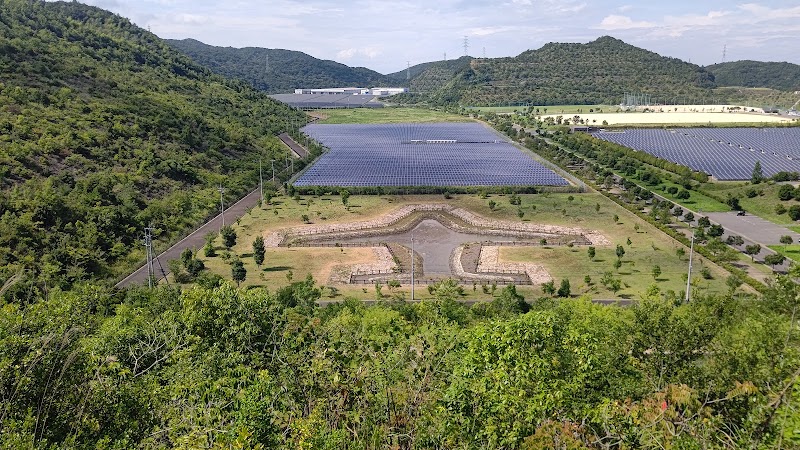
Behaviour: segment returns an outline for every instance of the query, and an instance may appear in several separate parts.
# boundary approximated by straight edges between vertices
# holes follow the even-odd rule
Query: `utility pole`
[[[148,284],[149,288],[153,288],[155,280],[155,274],[153,261],[154,259],[154,255],[152,241],[152,235],[153,227],[147,227],[143,230],[145,230],[144,244],[146,248],[147,265],[148,275]]]
[[[690,286],[692,269],[693,255],[693,249],[695,237],[693,232],[691,237],[690,254],[687,281],[686,293],[685,300],[687,304],[690,300]]]
[[[262,160],[260,157],[259,162],[259,168],[260,188],[260,197],[262,205],[263,205],[264,198],[263,181],[262,164]]]
[[[410,61],[407,61],[407,81],[410,80]]]
[[[275,182],[275,178],[274,159],[271,160],[272,170],[272,180],[273,184]]]
[[[414,251],[414,242],[413,233],[412,231],[411,240],[411,299],[412,303],[414,300],[415,284],[415,280],[414,276],[415,268],[414,262],[415,258]]]
[[[222,223],[221,227],[225,227],[224,214],[224,205],[223,194],[225,190],[225,188],[224,188],[220,185],[218,188],[220,195],[221,215]]]

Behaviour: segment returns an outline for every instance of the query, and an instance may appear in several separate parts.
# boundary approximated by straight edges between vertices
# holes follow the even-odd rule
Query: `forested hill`
[[[291,93],[297,88],[319,88],[353,86],[360,87],[372,87],[389,83],[389,78],[377,72],[361,67],[355,68],[329,60],[321,60],[301,52],[280,49],[216,47],[191,39],[165,41],[172,47],[186,54],[199,64],[208,67],[216,73],[229,77],[244,80],[256,88],[271,93]]]
[[[769,88],[784,91],[800,91],[800,65],[784,62],[763,62],[746,60],[711,65],[705,68],[712,73],[718,86],[750,87],[759,88]]]
[[[458,103],[473,105],[490,105],[511,102],[527,102],[539,105],[558,104],[611,104],[621,102],[624,92],[637,92],[650,94],[654,97],[664,99],[678,97],[699,99],[709,95],[710,89],[715,87],[713,75],[701,67],[638,48],[607,36],[586,44],[562,43],[550,43],[537,50],[529,50],[515,57],[487,59],[473,59],[468,66],[456,73],[454,77],[430,95],[430,100],[436,103]]]
[[[268,159],[281,148],[271,136],[285,129],[295,112],[245,85],[218,77],[171,48],[154,35],[109,12],[74,2],[33,2],[25,0],[0,1],[0,283],[7,298],[36,296],[36,291],[85,279],[113,277],[142,256],[142,227],[153,224],[158,239],[173,237],[208,215],[219,203],[218,184],[226,185],[228,197],[239,194],[255,186],[259,155]]]

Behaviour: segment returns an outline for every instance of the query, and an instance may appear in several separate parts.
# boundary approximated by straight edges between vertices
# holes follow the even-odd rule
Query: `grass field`
[[[315,115],[326,117],[317,123],[330,124],[363,124],[441,122],[463,122],[470,121],[470,119],[460,115],[427,109],[398,107],[390,107],[386,108],[365,108],[343,109],[330,109],[315,111]]]
[[[791,123],[793,119],[768,115],[737,113],[707,112],[675,112],[653,113],[629,112],[627,113],[588,113],[578,114],[582,118],[598,126],[604,123],[608,125],[642,125],[647,124],[670,125],[700,125],[734,123],[746,125],[751,124],[756,125],[766,123]],[[563,113],[553,113],[549,108],[547,115],[543,115],[542,119],[549,117],[555,118]],[[572,113],[564,113],[570,115],[563,118],[572,118]]]
[[[769,248],[777,252],[782,254],[788,258],[796,262],[800,262],[800,244],[792,244],[790,245],[770,245]]]
[[[509,204],[508,196],[494,194],[484,199],[477,195],[457,195],[447,201],[441,196],[350,196],[348,209],[343,205],[339,196],[330,195],[302,197],[298,200],[282,196],[273,200],[273,204],[254,209],[234,226],[239,239],[231,251],[244,262],[248,275],[243,286],[267,286],[274,290],[311,274],[320,285],[326,285],[332,266],[368,262],[372,257],[371,250],[350,248],[267,248],[265,264],[260,268],[255,265],[251,256],[253,239],[260,233],[303,224],[302,216],[307,215],[312,223],[360,221],[379,216],[404,204],[417,203],[445,202],[492,218],[581,227],[599,230],[614,243],[611,247],[597,249],[597,256],[593,262],[588,259],[586,247],[564,248],[525,248],[503,249],[501,256],[509,261],[529,261],[543,264],[558,281],[568,277],[574,294],[586,293],[595,298],[637,298],[654,283],[662,290],[680,291],[685,288],[686,257],[680,258],[675,254],[680,244],[598,193],[521,195],[522,204],[518,206]],[[714,279],[699,281],[698,288],[716,292],[723,290],[727,272],[700,257],[696,267],[708,266]],[[360,299],[375,299],[375,287],[339,285],[337,299],[350,296]],[[211,271],[230,280],[230,267],[221,256],[207,258],[200,256]],[[616,295],[599,284],[600,278],[605,271],[610,271],[623,282],[622,289]],[[621,244],[626,250],[620,270],[613,269],[615,244]],[[519,291],[528,298],[542,296],[541,287],[520,286]],[[471,286],[464,286],[469,299],[481,300],[488,296],[479,289],[473,291]],[[660,265],[662,273],[655,281],[651,274],[653,265]],[[429,296],[424,287],[416,290],[418,299]],[[409,289],[400,288],[397,293],[408,297]],[[592,286],[586,286],[584,275],[592,277]],[[225,252],[218,237],[218,254]],[[497,202],[494,210],[489,208],[489,201]],[[518,210],[525,212],[522,220],[518,216]]]

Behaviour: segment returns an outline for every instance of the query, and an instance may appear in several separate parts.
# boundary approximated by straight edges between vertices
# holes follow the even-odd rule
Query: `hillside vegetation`
[[[83,279],[115,277],[140,259],[142,227],[152,224],[159,239],[168,240],[200,221],[219,205],[218,185],[226,186],[228,198],[244,192],[255,185],[259,156],[267,159],[284,151],[271,136],[286,129],[286,122],[299,119],[295,112],[241,83],[219,78],[168,46],[156,36],[107,11],[73,2],[35,2],[11,0],[0,2],[0,254],[0,283],[7,298],[31,298],[39,290],[68,285]]]
[[[713,76],[703,68],[674,58],[668,58],[627,44],[614,38],[605,36],[586,44],[550,43],[537,50],[530,50],[512,58],[472,59],[469,65],[456,73],[454,77],[429,96],[430,101],[437,104],[458,103],[465,105],[493,105],[514,102],[520,102],[538,105],[571,104],[618,104],[626,91],[650,94],[657,101],[671,101],[676,98],[699,100],[710,95],[710,89],[715,86]]]
[[[747,60],[710,65],[705,68],[713,74],[717,85],[721,87],[730,86],[734,87],[767,88],[782,91],[800,91],[800,65],[784,62],[764,62]]]
[[[301,52],[281,49],[220,47],[208,45],[193,39],[165,41],[172,47],[184,53],[200,64],[223,76],[240,79],[248,83],[257,89],[271,93],[291,93],[297,88],[322,88],[352,86],[361,87],[373,87],[390,83],[389,78],[377,72],[361,67],[355,68],[329,60],[321,60]]]

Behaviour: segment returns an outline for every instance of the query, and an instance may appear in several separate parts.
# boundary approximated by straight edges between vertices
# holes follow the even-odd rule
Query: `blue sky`
[[[516,55],[528,49],[536,49],[548,42],[587,42],[603,35],[610,35],[657,53],[705,65],[722,61],[725,46],[727,61],[746,59],[800,63],[800,3],[796,0],[781,0],[740,3],[714,0],[631,1],[593,0],[400,0],[396,1],[358,0],[337,1],[323,0],[212,1],[208,0],[86,0],[86,2],[115,12],[164,38],[193,38],[212,45],[239,47],[248,46],[299,50],[321,59],[330,59],[352,66],[362,66],[385,73],[401,70],[407,65],[464,55],[464,36],[468,37],[469,55],[493,57]]]

